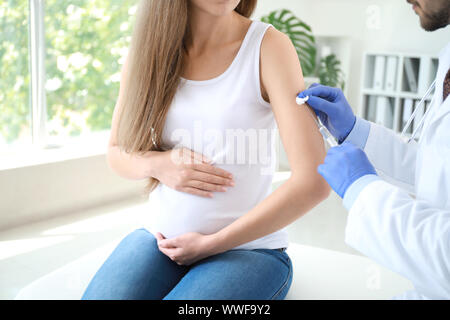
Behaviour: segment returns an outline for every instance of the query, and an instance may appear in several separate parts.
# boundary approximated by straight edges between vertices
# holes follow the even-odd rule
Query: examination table
[[[294,275],[292,285],[286,298],[290,300],[331,299],[388,299],[405,291],[412,289],[411,283],[404,278],[382,267],[365,257],[314,247],[291,243],[287,251],[292,260]],[[119,239],[88,254],[36,280],[23,288],[15,298],[19,300],[77,300],[81,297],[91,278],[120,241]]]

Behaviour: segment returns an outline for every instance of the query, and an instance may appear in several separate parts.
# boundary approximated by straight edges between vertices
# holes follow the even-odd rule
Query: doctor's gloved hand
[[[312,84],[310,88],[302,92],[298,96],[300,99],[309,96],[308,104],[312,107],[317,115],[330,132],[338,141],[340,143],[345,140],[354,127],[356,121],[356,117],[353,112],[344,95],[342,90],[317,84]]]
[[[347,190],[355,181],[364,176],[371,174],[375,175],[377,174],[373,166],[368,159],[365,153],[360,149],[350,143],[346,142],[341,145],[330,149],[323,164],[318,167],[318,171],[325,179],[336,193],[343,199]]]

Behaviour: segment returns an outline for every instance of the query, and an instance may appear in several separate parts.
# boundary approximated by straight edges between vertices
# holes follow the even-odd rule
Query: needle
[[[307,106],[309,111],[317,125],[319,129],[319,131],[322,135],[325,140],[330,146],[330,147],[334,147],[338,146],[338,144],[327,128],[326,128],[311,108],[311,107],[306,104],[307,101],[309,101],[309,96],[307,96],[304,98],[297,97],[295,102],[299,105],[305,105]]]

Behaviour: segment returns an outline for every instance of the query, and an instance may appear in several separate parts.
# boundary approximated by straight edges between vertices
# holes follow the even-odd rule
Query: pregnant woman
[[[285,250],[288,245],[285,227],[306,213],[329,195],[329,187],[316,170],[326,157],[323,141],[306,106],[296,106],[296,94],[304,89],[303,77],[297,54],[289,38],[267,24],[249,19],[256,5],[256,0],[141,0],[130,51],[122,70],[121,88],[113,119],[108,155],[109,166],[118,174],[129,179],[149,179],[149,225],[126,236],[94,276],[84,294],[82,299],[284,299],[292,281],[292,264]],[[276,156],[273,143],[277,126],[292,170],[290,178],[272,193],[271,186]]]

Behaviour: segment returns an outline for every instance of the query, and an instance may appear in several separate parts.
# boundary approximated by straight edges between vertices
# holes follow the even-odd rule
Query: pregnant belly
[[[161,184],[149,195],[149,228],[151,232],[161,232],[167,239],[189,232],[198,232],[204,234],[211,234],[216,232],[228,225],[249,211],[265,198],[271,191],[272,174],[261,172],[260,167],[242,166],[219,166],[233,174],[235,182],[235,186],[222,193],[216,191],[213,198],[206,198],[177,191]]]

